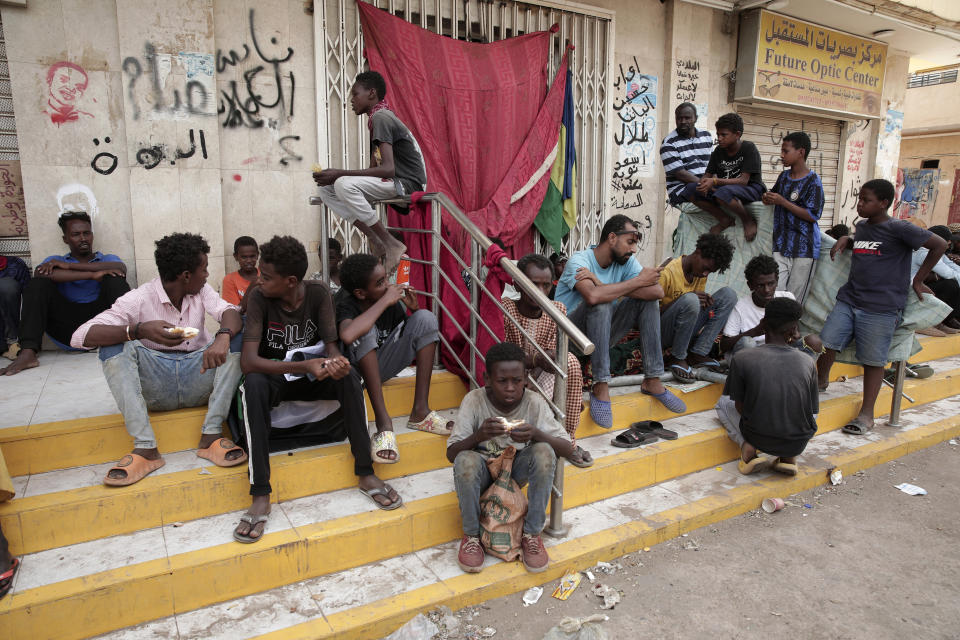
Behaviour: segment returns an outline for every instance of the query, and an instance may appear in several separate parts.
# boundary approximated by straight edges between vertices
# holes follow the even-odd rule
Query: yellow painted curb
[[[132,449],[132,441],[125,428],[120,413],[107,416],[85,418],[0,429],[0,443],[11,475],[18,476],[118,460]],[[193,449],[197,446],[207,407],[198,407],[165,412],[151,412],[151,422],[157,435],[159,450],[163,453]],[[439,371],[433,373],[430,395],[431,407],[439,410],[457,408],[467,390],[461,379],[449,372]],[[415,382],[415,377],[394,378],[384,385],[384,395],[388,411],[393,415],[405,415],[409,413]],[[374,415],[364,392],[368,415]]]
[[[380,638],[392,632],[416,615],[443,605],[456,609],[477,604],[557,579],[569,570],[580,570],[659,543],[685,533],[757,508],[763,499],[773,493],[788,496],[828,482],[827,469],[837,466],[848,475],[960,435],[960,416],[953,417],[899,434],[879,442],[868,443],[839,455],[825,458],[826,466],[803,468],[796,478],[770,477],[712,495],[696,501],[596,533],[550,547],[551,563],[547,571],[537,574],[527,573],[520,563],[499,563],[485,569],[482,574],[461,575],[435,584],[259,636],[258,640],[313,640],[321,638],[360,640]]]
[[[234,542],[40,587],[7,597],[9,610],[0,612],[0,628],[15,630],[13,638],[79,638],[190,610],[280,586],[366,564],[454,540],[460,536],[460,514],[454,492],[406,503],[402,508],[389,512],[367,512],[266,535],[260,543],[249,548]],[[601,458],[591,469],[568,468],[565,486],[565,507],[570,508],[620,494],[735,459],[737,450],[720,428]],[[908,390],[920,403],[960,393],[960,376],[944,374],[912,384]],[[825,401],[820,417],[821,433],[837,428],[856,413],[860,400],[857,394]],[[10,527],[20,538],[10,543],[23,544],[23,527]],[[87,627],[74,622],[79,619],[89,622]]]

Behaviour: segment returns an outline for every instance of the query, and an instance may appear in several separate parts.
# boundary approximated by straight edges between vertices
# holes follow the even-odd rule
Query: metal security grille
[[[763,182],[771,189],[779,175],[784,170],[780,156],[782,138],[792,131],[805,131],[810,137],[812,147],[807,165],[820,176],[823,185],[825,198],[824,210],[819,222],[821,228],[828,229],[834,224],[838,186],[838,175],[840,155],[841,121],[743,106],[739,106],[737,111],[744,121],[743,139],[751,141],[758,147],[763,163]]]
[[[607,74],[611,52],[612,14],[570,10],[543,3],[492,0],[369,0],[370,4],[444,36],[475,42],[490,42],[547,29],[557,22],[561,31],[554,37],[549,62],[549,76],[552,81],[567,43],[576,46],[570,55],[575,106],[579,212],[578,223],[567,238],[565,249],[568,253],[585,248],[596,241],[603,223],[603,206],[607,199],[607,181],[603,177],[607,157],[606,138],[608,85]],[[315,47],[317,58],[318,145],[320,164],[325,167],[358,168],[368,164],[368,131],[349,108],[349,92],[356,74],[364,69],[363,42],[355,0],[316,0],[314,5]],[[355,250],[361,246],[361,234],[333,215],[330,232]]]
[[[6,50],[2,19],[0,19],[0,160],[19,161],[19,153],[9,68]],[[15,256],[23,258],[30,264],[29,255],[29,237],[0,237],[0,255]]]
[[[907,89],[957,82],[958,68],[924,73],[911,74],[908,78]]]

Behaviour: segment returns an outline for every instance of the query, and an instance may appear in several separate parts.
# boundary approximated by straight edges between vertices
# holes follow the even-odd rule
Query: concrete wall
[[[928,226],[938,224],[947,224],[949,220],[949,211],[954,192],[957,187],[956,181],[957,173],[960,168],[960,133],[949,135],[940,135],[917,137],[905,137],[901,144],[900,168],[919,168],[923,160],[936,159],[940,160],[936,199],[932,206],[918,207],[921,212],[919,216]]]
[[[217,286],[223,273],[234,269],[231,241],[239,235],[252,235],[260,242],[275,233],[293,235],[307,243],[313,271],[319,235],[318,211],[305,203],[314,190],[308,167],[318,155],[315,112],[313,21],[301,0],[173,0],[152,5],[134,0],[31,0],[27,8],[2,7],[21,149],[33,260],[62,250],[55,217],[64,206],[91,208],[96,198],[98,247],[117,253],[131,266],[131,282],[142,282],[154,275],[153,241],[177,229],[202,233],[211,244],[211,282]],[[612,67],[607,71],[612,108],[608,135],[610,202],[603,215],[622,212],[641,222],[645,232],[640,261],[651,266],[668,254],[678,213],[665,205],[665,181],[658,151],[661,139],[674,128],[673,109],[684,100],[703,106],[699,127],[710,129],[718,116],[733,109],[728,75],[736,66],[737,23],[731,14],[676,0],[594,0],[586,4],[616,11]],[[845,153],[860,150],[862,160],[841,179],[852,211],[859,182],[896,170],[900,146],[875,122],[851,126]],[[48,105],[47,73],[60,61],[74,63],[86,74],[86,86],[76,92],[74,117],[59,117]],[[883,97],[885,109],[903,110],[908,59],[905,53],[890,51]],[[873,161],[882,145],[887,164]],[[76,84],[79,74],[60,74]]]
[[[316,157],[315,95],[312,16],[305,13],[302,0],[178,0],[152,4],[131,0],[31,0],[27,8],[1,8],[14,95],[33,261],[63,250],[55,220],[63,205],[92,210],[96,199],[96,247],[119,254],[129,265],[131,282],[143,282],[156,274],[153,258],[153,241],[176,230],[200,233],[210,242],[210,282],[217,287],[225,271],[235,270],[231,244],[237,235],[250,234],[262,242],[274,233],[296,235],[314,254],[320,230],[316,214],[305,202],[314,189],[308,168]],[[59,91],[63,67],[53,80],[54,98],[74,95],[74,112],[64,118],[51,107],[47,73],[62,60],[78,66],[66,80],[76,91]],[[68,194],[62,206],[57,194]]]
[[[933,127],[953,127],[960,128],[960,118],[957,114],[957,105],[960,100],[960,82],[921,87],[905,90],[904,109],[904,131],[910,131]]]

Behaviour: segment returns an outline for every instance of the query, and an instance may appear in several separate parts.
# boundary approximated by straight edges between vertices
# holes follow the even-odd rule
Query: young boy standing
[[[830,370],[838,352],[843,350],[852,341],[856,341],[856,358],[864,365],[863,402],[856,418],[842,428],[844,432],[862,436],[874,427],[874,406],[881,385],[888,352],[911,286],[921,300],[924,293],[933,293],[922,283],[946,250],[946,242],[930,232],[903,220],[891,219],[887,211],[895,196],[894,186],[886,180],[876,179],[863,184],[858,197],[857,211],[862,220],[857,224],[854,239],[846,236],[839,239],[830,252],[832,259],[852,244],[853,252],[848,282],[839,289],[835,306],[826,319],[821,336],[826,351],[818,360],[819,388],[824,391],[828,386]],[[929,252],[910,284],[912,251],[924,246]]]
[[[803,304],[813,275],[820,248],[820,231],[817,223],[821,215],[824,204],[824,193],[820,177],[806,165],[806,161],[811,148],[809,136],[803,132],[792,132],[784,137],[781,146],[781,157],[784,167],[789,168],[780,174],[772,190],[763,194],[762,203],[774,206],[773,245],[773,256],[779,267],[778,289],[791,292],[797,301]]]
[[[743,132],[743,120],[737,113],[729,113],[720,117],[716,123],[718,146],[712,153],[705,172],[696,189],[698,195],[693,201],[697,206],[715,217],[718,222],[709,232],[718,234],[734,224],[734,219],[719,206],[726,205],[743,223],[745,240],[753,241],[757,233],[757,222],[746,210],[744,205],[761,199],[766,188],[761,179],[762,164],[760,154],[752,142],[741,140]]]
[[[799,339],[798,322],[804,311],[798,302],[785,297],[779,297],[770,301],[766,306],[762,324],[766,343],[758,348],[739,351],[732,357],[724,391],[716,410],[731,439],[740,446],[741,454],[738,466],[741,473],[750,474],[769,464],[776,471],[789,475],[797,475],[796,459],[817,431],[816,416],[819,410],[816,367],[810,357],[792,346]],[[758,457],[759,451],[775,456],[773,460]]]
[[[368,115],[368,127],[370,131],[371,159],[369,168],[357,170],[326,169],[314,174],[314,179],[321,187],[319,196],[333,212],[352,223],[366,235],[374,253],[384,261],[389,274],[395,269],[406,249],[405,245],[391,236],[381,222],[371,202],[409,194],[426,189],[427,178],[424,161],[418,143],[407,128],[392,111],[386,101],[386,83],[382,75],[373,70],[359,74],[351,90],[351,107],[356,115]]]
[[[221,297],[228,302],[239,306],[248,288],[257,281],[258,273],[257,264],[259,256],[259,250],[256,242],[251,236],[240,236],[235,240],[233,257],[238,262],[239,270],[225,275],[222,282],[221,291]]]
[[[372,441],[372,452],[379,463],[395,463],[399,457],[391,417],[387,411],[383,396],[382,384],[395,376],[416,359],[416,378],[413,402],[407,428],[446,434],[446,420],[429,408],[428,398],[436,345],[439,340],[438,324],[435,315],[429,311],[419,309],[417,299],[412,289],[388,283],[385,269],[376,256],[360,253],[351,255],[342,262],[340,272],[342,287],[336,298],[336,312],[339,335],[350,362],[358,369],[364,381],[375,416],[377,432]],[[404,306],[413,312],[407,316]]]
[[[525,354],[519,346],[506,342],[493,345],[485,355],[486,387],[469,391],[462,401],[448,442],[447,459],[454,464],[455,487],[460,507],[464,534],[458,551],[458,564],[464,572],[477,573],[483,569],[484,553],[480,540],[480,497],[493,481],[486,463],[512,445],[517,450],[512,469],[512,479],[522,486],[528,483],[528,509],[524,520],[521,546],[523,562],[528,571],[536,573],[547,569],[549,558],[540,535],[546,521],[546,509],[553,484],[554,473],[558,457],[570,457],[574,446],[544,399],[525,387]],[[522,422],[508,431],[503,419]]]
[[[704,234],[698,238],[694,252],[671,260],[662,270],[659,281],[665,293],[661,303],[661,334],[664,348],[670,348],[670,358],[666,361],[674,376],[681,381],[691,381],[695,379],[693,367],[711,366],[716,367],[720,364],[708,356],[717,337],[723,329],[737,301],[737,295],[730,287],[724,287],[711,294],[705,292],[707,276],[712,272],[723,272],[729,267],[733,254],[732,243],[722,235]]]
[[[233,533],[238,542],[253,543],[263,535],[270,508],[270,454],[271,409],[286,400],[337,399],[343,414],[343,428],[333,433],[316,434],[318,443],[341,440],[345,437],[349,440],[360,491],[374,501],[379,509],[395,509],[403,503],[397,492],[374,474],[360,376],[339,351],[332,298],[323,282],[303,281],[307,266],[307,254],[302,244],[291,236],[275,237],[261,246],[259,286],[250,292],[240,365],[246,377],[240,388],[249,457],[251,506]],[[323,356],[297,361],[284,361],[289,350],[318,345],[321,341],[325,350]],[[286,379],[285,373],[303,376],[291,381]]]

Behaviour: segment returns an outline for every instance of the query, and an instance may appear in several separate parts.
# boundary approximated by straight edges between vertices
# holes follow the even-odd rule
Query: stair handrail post
[[[565,465],[563,459],[558,458],[556,464],[553,487],[551,492],[550,507],[550,514],[548,526],[544,529],[544,533],[552,537],[559,538],[564,537],[568,531],[563,524],[563,508],[564,474]],[[565,333],[558,331],[557,348],[557,361],[565,370],[568,358],[569,340]],[[554,404],[565,409],[566,405],[566,383],[559,376],[555,376],[553,395]]]
[[[895,363],[895,369],[896,375],[892,395],[891,406],[888,425],[894,427],[900,427],[901,400],[902,402],[904,382],[906,373],[906,361],[902,360]]]
[[[440,295],[440,254],[441,250],[440,231],[442,218],[440,204],[433,199],[430,203],[431,225],[431,256],[432,266],[430,269],[431,279],[432,306],[438,327],[442,326],[442,309],[439,303]],[[435,350],[435,367],[440,365],[440,348]]]
[[[470,339],[473,344],[477,346],[478,333],[477,312],[479,308],[479,288],[478,283],[480,268],[480,248],[478,243],[474,238],[470,238],[470,263],[471,267],[470,290],[471,302],[470,325]],[[469,366],[471,382],[477,381],[477,358],[471,353]]]

